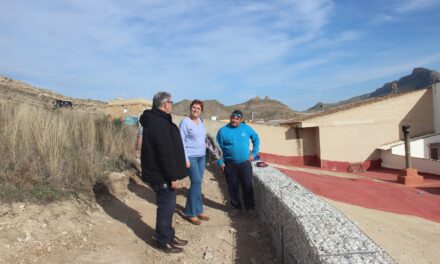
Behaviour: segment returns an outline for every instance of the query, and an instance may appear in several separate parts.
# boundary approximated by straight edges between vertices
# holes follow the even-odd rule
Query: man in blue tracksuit
[[[230,202],[234,210],[231,214],[235,216],[241,211],[241,204],[239,194],[239,186],[241,185],[244,201],[244,207],[251,215],[255,215],[254,208],[254,201],[252,179],[252,168],[251,163],[257,155],[259,150],[259,138],[257,133],[249,126],[242,122],[243,118],[243,113],[239,110],[234,110],[230,117],[230,123],[220,129],[217,134],[217,141],[223,152],[223,159],[218,160],[218,164],[225,173],[228,187]],[[252,152],[250,149],[250,140],[252,143]]]

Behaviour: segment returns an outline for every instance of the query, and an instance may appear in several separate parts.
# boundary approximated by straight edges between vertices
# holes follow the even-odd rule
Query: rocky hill
[[[262,99],[258,97],[253,98],[241,104],[231,105],[233,106],[228,107],[232,110],[237,109],[241,110],[244,114],[246,119],[253,119],[258,121],[261,120],[269,120],[290,119],[298,117],[304,115],[304,113],[295,111],[291,109],[286,105],[279,101],[271,99],[267,96]]]
[[[70,101],[75,109],[99,114],[104,113],[104,107],[107,103],[105,102],[88,99],[81,99],[65,96],[46,89],[38,88],[28,84],[5,77],[0,76],[0,100],[14,101],[33,105],[49,109],[53,109],[53,100],[59,100]]]
[[[230,114],[230,111],[228,107],[222,104],[216,100],[204,100],[204,108],[203,117],[206,118],[210,119],[212,115],[213,116],[216,116],[218,120],[228,118]],[[183,100],[173,105],[173,112],[174,114],[185,115],[189,115],[189,110],[192,100]]]
[[[431,84],[440,82],[440,73],[434,70],[430,70],[425,68],[415,68],[410,75],[405,76],[397,80],[385,83],[383,86],[377,89],[373,92],[350,98],[346,100],[340,101],[336,103],[327,103],[319,102],[312,107],[307,110],[307,112],[313,112],[326,110],[330,108],[339,106],[353,102],[382,96],[387,95],[391,93],[394,85],[396,89],[396,92],[400,92],[416,90],[425,88],[431,85]]]
[[[204,101],[205,106],[204,107],[205,110],[203,114],[204,118],[210,118],[211,116],[215,116],[219,119],[228,119],[231,112],[236,109],[240,110],[245,114],[245,119],[249,120],[253,118],[257,121],[266,120],[291,119],[305,114],[301,112],[294,111],[279,101],[273,100],[266,96],[264,99],[257,97],[251,99],[243,103],[229,106],[226,106],[220,103],[216,100],[208,100]],[[172,112],[176,114],[189,115],[189,110],[190,100],[184,100],[175,104]]]

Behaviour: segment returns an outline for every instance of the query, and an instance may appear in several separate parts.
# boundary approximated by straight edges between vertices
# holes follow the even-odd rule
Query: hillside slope
[[[271,99],[267,96],[263,99],[256,97],[249,100],[244,103],[230,106],[230,109],[238,109],[242,111],[247,119],[252,119],[252,115],[254,120],[270,120],[289,119],[304,115],[303,113],[295,111],[291,109],[286,105],[279,101]]]
[[[104,113],[104,107],[106,102],[88,99],[81,99],[65,96],[46,89],[38,88],[28,84],[5,77],[0,76],[0,100],[19,102],[29,104],[48,109],[53,109],[53,102],[55,99],[73,102],[72,103],[74,108],[79,110],[101,114]]]
[[[211,118],[211,116],[216,116],[218,120],[228,118],[230,114],[229,108],[222,104],[216,100],[205,100],[204,103],[204,110],[202,114],[203,119],[204,118]],[[189,115],[189,110],[192,100],[182,100],[174,105],[173,110],[173,114],[184,115]]]

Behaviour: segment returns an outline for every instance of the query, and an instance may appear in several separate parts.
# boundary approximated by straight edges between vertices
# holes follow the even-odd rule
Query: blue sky
[[[440,0],[375,0],[363,1],[351,0],[339,1],[323,0],[295,1],[193,0],[189,1],[147,0],[32,0],[0,0],[0,74],[70,96],[108,101],[117,97],[150,99],[158,91],[170,91],[175,102],[184,99],[216,99],[226,105],[240,103],[256,96],[267,96],[281,101],[296,110],[305,110],[319,101],[334,102],[372,91],[385,83],[409,74],[415,66],[440,70]]]

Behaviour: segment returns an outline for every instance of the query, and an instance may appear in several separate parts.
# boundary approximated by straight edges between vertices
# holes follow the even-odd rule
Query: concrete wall
[[[430,137],[413,140],[410,142],[411,156],[414,157],[419,158],[430,159],[430,154],[429,145],[435,143],[440,143],[440,134],[435,135]],[[400,144],[391,148],[391,154],[405,156],[405,152],[404,143]]]
[[[271,167],[259,168],[254,166],[254,187],[256,208],[261,219],[267,223],[272,234],[272,242],[283,263],[396,263],[391,257],[369,238],[353,223],[336,209],[279,171]]]
[[[354,162],[379,159],[381,154],[376,148],[387,143],[393,142],[402,138],[401,126],[407,124],[411,125],[412,129],[412,135],[416,136],[424,134],[432,133],[434,129],[433,121],[433,102],[431,88],[393,97],[376,102],[369,103],[353,108],[327,115],[320,116],[307,120],[307,122],[315,123],[319,125],[320,159],[324,160]]]
[[[297,131],[291,128],[276,126],[270,126],[254,124],[249,125],[259,134],[261,143],[260,150],[261,152],[274,154],[286,156],[296,156],[301,155],[302,147],[302,140],[299,140],[299,135],[297,135]]]
[[[433,84],[432,92],[433,96],[434,115],[434,122],[435,132],[440,132],[440,83]]]
[[[440,161],[438,161],[427,159],[417,158],[411,157],[411,166],[416,169],[420,172],[430,173],[431,174],[440,175]],[[405,156],[397,155],[392,154],[390,150],[381,150],[382,167],[386,168],[397,169],[405,169]]]

